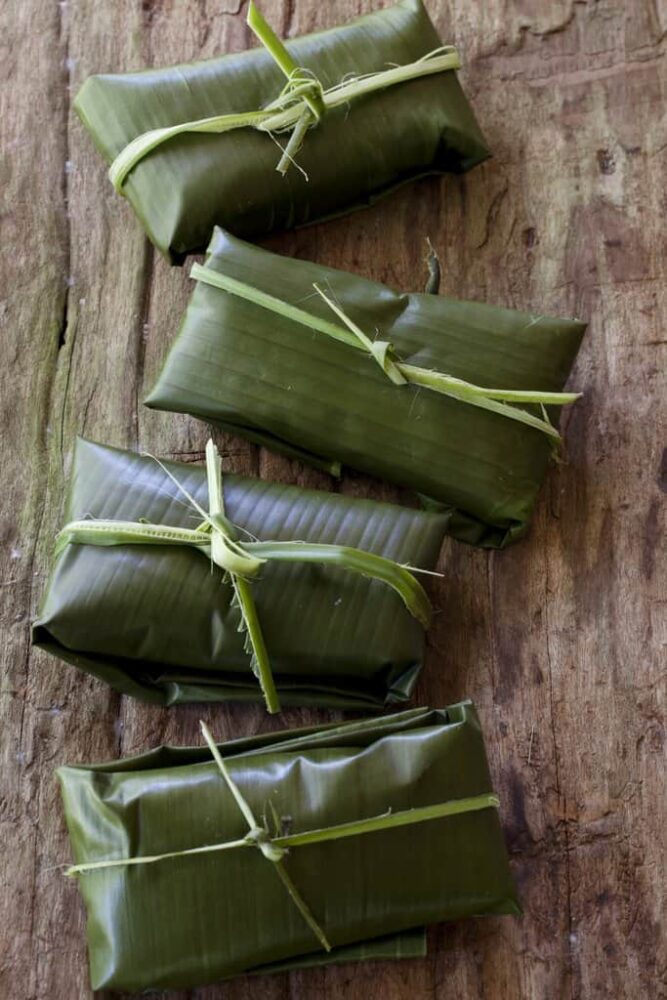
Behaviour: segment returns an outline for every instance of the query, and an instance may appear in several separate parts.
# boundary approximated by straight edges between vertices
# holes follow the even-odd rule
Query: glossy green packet
[[[247,128],[221,134],[183,133],[148,153],[129,173],[122,188],[153,243],[175,262],[191,251],[204,250],[216,223],[244,237],[254,238],[342,214],[370,204],[390,190],[420,176],[467,170],[490,155],[453,69],[426,77],[406,81],[326,112],[319,124],[308,132],[291,168],[284,176],[275,169],[282,152],[270,135]],[[110,165],[135,138],[152,130],[219,115],[260,110],[279,97],[286,79],[267,51],[257,48],[192,64],[120,74],[98,74],[86,80],[75,100],[75,108],[102,155]],[[395,5],[326,31],[287,41],[288,52],[309,77],[315,76],[326,90],[350,78],[412,63],[443,46],[421,0],[403,0]],[[274,137],[285,147],[288,138],[280,133]]]
[[[209,748],[164,748],[133,758],[98,765],[61,768],[59,774],[75,864],[88,915],[88,939],[92,988],[126,990],[188,988],[251,971],[265,971],[354,958],[414,956],[424,949],[419,928],[430,923],[470,916],[520,912],[507,858],[478,719],[471,702],[439,710],[419,709],[377,719],[274,733],[221,744],[217,749],[235,789],[254,813],[273,848],[286,832],[293,837],[378,817],[382,824],[408,817],[406,824],[290,848],[280,863],[332,950],[327,954],[256,839],[247,845],[248,825]],[[461,811],[417,822],[414,816],[437,807],[451,810],[455,804]],[[150,863],[127,861],[150,856],[160,858]],[[112,867],[86,868],[112,860]],[[234,849],[218,849],[232,840]]]
[[[185,546],[68,544],[56,555],[32,637],[32,643],[141,700],[168,705],[185,702],[262,700],[260,686],[253,672],[231,586],[203,554]],[[425,629],[388,585],[335,566],[269,563],[251,586],[281,704],[369,710],[408,700],[422,666]],[[447,516],[233,475],[223,476],[227,514],[248,539],[343,544],[429,571],[435,569],[446,527]],[[68,502],[63,521],[112,519],[128,522],[146,521],[172,527],[195,528],[201,519],[176,482],[205,509],[209,500],[205,467],[193,463],[159,462],[153,458],[79,439],[76,446]]]
[[[570,374],[586,327],[585,323],[426,294],[404,294],[357,275],[301,260],[284,257],[247,243],[218,229],[213,234],[205,264],[192,267],[197,281],[178,334],[146,402],[150,408],[186,412],[253,441],[337,473],[341,464],[413,490],[450,514],[448,533],[463,541],[487,547],[503,547],[525,534],[548,466],[558,445],[558,406],[521,405],[522,395],[573,400],[576,394],[560,395]],[[446,376],[455,390],[474,391],[475,404],[414,384],[392,383],[392,357],[427,378],[434,372]],[[374,355],[324,333],[333,324],[340,335],[352,336],[350,323],[366,338]],[[495,391],[512,400],[518,392],[519,404],[485,398]]]

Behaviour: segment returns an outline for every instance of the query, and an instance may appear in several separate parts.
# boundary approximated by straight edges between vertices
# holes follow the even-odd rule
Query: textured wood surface
[[[429,235],[442,257],[445,294],[589,319],[591,326],[572,382],[587,395],[567,416],[567,462],[550,473],[529,540],[494,556],[449,543],[443,552],[438,619],[417,701],[437,705],[472,695],[481,711],[525,915],[436,928],[427,960],[241,980],[187,994],[193,1000],[277,1000],[456,997],[493,1000],[664,997],[666,957],[658,923],[664,914],[664,673],[667,636],[663,535],[667,463],[661,446],[665,423],[665,58],[666,9],[655,0],[426,0],[445,39],[461,47],[464,83],[496,157],[464,178],[419,183],[362,215],[270,241],[276,250],[348,268],[408,290],[423,286],[423,240]],[[0,265],[3,439],[1,771],[0,788],[0,996],[20,1000],[71,1000],[89,997],[82,908],[76,887],[61,876],[68,848],[53,770],[58,764],[108,758],[158,744],[197,741],[198,707],[170,712],[135,704],[28,646],[28,628],[42,590],[76,434],[185,459],[200,460],[207,428],[191,420],[147,411],[140,404],[160,365],[188,295],[188,277],[155,256],[125,201],[113,194],[103,165],[71,111],[71,97],[87,75],[208,56],[250,44],[239,0],[4,0],[0,103],[3,256]],[[369,0],[262,0],[266,15],[287,36],[330,25],[380,4]],[[287,481],[330,486],[324,477],[225,437],[226,467]],[[279,726],[257,707],[204,712],[219,738]],[[345,491],[395,497],[390,489],[355,476],[343,480]],[[289,725],[326,717],[326,713],[290,711]]]

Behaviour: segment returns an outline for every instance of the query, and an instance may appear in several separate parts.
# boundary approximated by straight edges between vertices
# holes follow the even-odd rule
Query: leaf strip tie
[[[191,277],[195,280],[237,296],[267,310],[368,354],[380,367],[388,379],[396,385],[410,384],[427,389],[528,425],[542,432],[560,444],[561,438],[559,432],[551,423],[544,407],[551,405],[560,406],[575,402],[582,394],[536,390],[494,389],[480,386],[444,373],[423,368],[402,361],[391,343],[385,340],[373,341],[351,320],[338,304],[315,283],[313,287],[344,325],[329,321],[210,267],[194,263],[191,270]],[[520,407],[527,404],[538,404],[541,408],[542,418]]]
[[[280,712],[280,703],[252,591],[251,581],[268,561],[305,563],[338,567],[384,583],[398,594],[409,612],[427,629],[430,623],[431,605],[426,593],[413,573],[418,571],[376,554],[342,545],[293,541],[267,541],[241,542],[237,528],[225,515],[220,455],[211,439],[206,445],[206,465],[209,500],[208,513],[192,496],[162,462],[153,458],[202,518],[202,524],[195,529],[140,522],[87,519],[69,522],[56,537],[56,556],[69,544],[108,546],[139,544],[191,546],[223,570],[234,590],[232,604],[240,613],[239,631],[245,632],[245,650],[250,656],[251,668],[258,679],[269,713]]]
[[[258,848],[267,860],[271,862],[299,911],[325,950],[331,950],[331,946],[324,932],[283,865],[283,860],[290,848],[334,841],[400,827],[499,807],[499,799],[494,793],[488,793],[395,812],[390,810],[380,815],[323,828],[279,836],[271,836],[266,826],[259,824],[246,800],[230,774],[205,722],[200,722],[201,731],[221,774],[233,796],[249,827],[249,832],[243,838],[205,846],[149,856],[142,856],[81,863],[69,867],[65,874],[70,877],[106,869],[156,863],[172,859],[250,847]]]
[[[186,133],[204,133],[219,134],[250,127],[272,135],[283,132],[292,134],[276,168],[283,175],[287,172],[311,127],[317,125],[326,112],[364,96],[410,80],[460,68],[460,60],[453,46],[444,46],[430,52],[415,62],[381,71],[349,78],[326,90],[315,76],[297,65],[282,42],[265,20],[255,4],[250,2],[246,22],[287,78],[286,86],[277,98],[261,110],[220,115],[153,129],[139,135],[125,146],[111,164],[108,175],[114,187],[120,194],[129,172],[149,153],[174,137]]]

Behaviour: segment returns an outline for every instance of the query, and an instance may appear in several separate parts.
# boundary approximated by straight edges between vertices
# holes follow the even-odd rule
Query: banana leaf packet
[[[118,158],[146,133],[264,109],[284,92],[285,74],[264,47],[196,63],[133,73],[92,75],[82,86],[74,107],[110,168],[115,187],[127,197],[154,245],[175,263],[190,252],[205,249],[215,223],[248,239],[348,213],[371,203],[398,186],[425,175],[464,172],[488,157],[486,145],[453,68],[400,82],[327,109],[316,124],[311,120],[297,152],[282,154],[284,130],[269,134],[248,126],[219,134],[189,130],[172,135],[147,151],[127,172],[117,173]],[[394,6],[357,19],[348,24],[288,42],[288,62],[300,71],[292,75],[287,87],[300,87],[310,104],[346,81],[414,63],[445,48],[420,0],[403,0]],[[284,98],[293,108],[299,94]],[[288,156],[287,169],[275,169]]]
[[[178,334],[146,404],[155,409],[186,412],[261,444],[336,473],[342,464],[413,490],[450,513],[449,535],[483,547],[502,547],[525,534],[548,463],[560,440],[552,421],[556,403],[575,401],[576,394],[561,394],[587,326],[579,321],[546,317],[429,294],[403,294],[365,278],[309,262],[283,257],[244,242],[218,229],[214,232],[204,267],[195,263],[192,274],[198,279]],[[397,368],[425,381],[436,378],[461,399],[417,384],[393,384],[391,376]],[[366,340],[368,350],[355,350],[342,336],[354,337],[351,326]],[[546,401],[547,406],[521,403],[524,398]]]
[[[32,629],[32,643],[129,694],[153,703],[262,700],[230,580],[200,552],[180,544],[65,544],[56,556],[38,618]],[[380,579],[371,579],[337,566],[267,562],[250,584],[280,703],[370,710],[409,699],[423,660],[425,622],[412,615],[396,591]],[[435,569],[446,527],[446,516],[232,475],[224,475],[225,514],[249,539],[351,546],[428,572]],[[201,465],[167,462],[79,439],[76,446],[65,521],[95,528],[111,520],[167,526],[168,530],[195,529],[200,518],[185,494],[205,508],[209,500],[206,469]],[[431,611],[428,599],[411,572],[401,570]]]
[[[66,767],[58,770],[75,864],[68,872],[77,876],[87,911],[91,977],[93,989],[189,988],[239,974],[356,958],[411,954],[424,949],[417,929],[434,922],[491,914],[518,914],[520,910],[509,867],[478,718],[471,702],[436,710],[424,708],[372,720],[279,732],[221,744],[195,748],[162,748],[140,756],[93,766]],[[305,906],[310,923],[295,901]]]

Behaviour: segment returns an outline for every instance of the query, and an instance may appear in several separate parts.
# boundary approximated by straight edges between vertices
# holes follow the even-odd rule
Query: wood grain
[[[525,915],[433,929],[427,960],[248,979],[180,995],[181,1000],[273,1000],[476,997],[491,1000],[667,997],[660,919],[664,919],[666,610],[664,533],[665,455],[665,155],[665,8],[649,0],[428,0],[429,9],[446,39],[462,50],[465,86],[496,156],[467,177],[418,183],[364,214],[271,240],[273,249],[353,270],[406,289],[422,287],[424,238],[429,235],[442,257],[445,293],[546,313],[576,314],[592,323],[572,382],[586,397],[567,416],[567,461],[550,473],[530,538],[505,554],[487,554],[449,543],[443,553],[438,620],[416,701],[436,705],[472,695],[481,711]],[[88,998],[82,907],[75,886],[61,877],[68,848],[53,772],[58,764],[107,758],[161,743],[197,741],[198,707],[169,712],[120,699],[100,684],[28,647],[28,628],[42,590],[76,434],[190,460],[201,459],[207,429],[190,419],[146,411],[141,405],[172,337],[188,293],[188,276],[155,256],[126,203],[112,193],[103,165],[71,111],[71,97],[87,75],[205,57],[250,45],[240,0],[114,0],[4,0],[0,100],[2,215],[1,281],[3,462],[2,639],[0,832],[4,858],[0,879],[0,996],[19,1000]],[[381,4],[364,0],[263,0],[264,13],[286,36],[331,25]],[[328,488],[327,478],[230,438],[221,438],[228,468]],[[257,708],[207,709],[206,719],[220,738],[280,726]],[[346,492],[399,498],[391,488],[351,475],[341,485]],[[326,713],[290,711],[289,725],[327,718]]]

